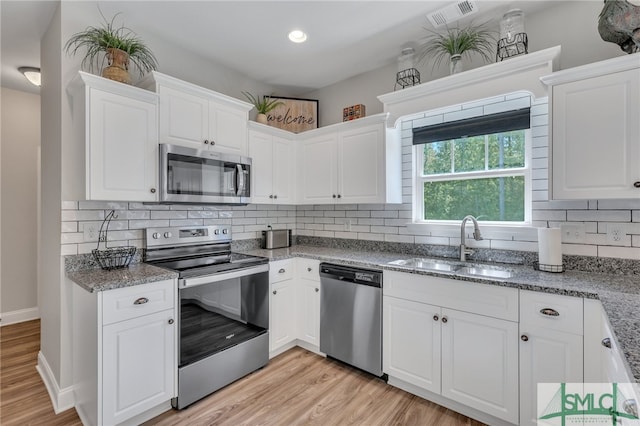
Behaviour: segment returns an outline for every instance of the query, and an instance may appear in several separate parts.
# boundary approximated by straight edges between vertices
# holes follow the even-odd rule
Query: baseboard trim
[[[60,389],[53,373],[46,359],[41,351],[38,352],[38,362],[36,368],[45,385],[50,397],[54,410],[55,414],[58,414],[69,409],[74,407],[74,395],[72,386]]]
[[[40,318],[39,313],[39,308],[37,307],[30,308],[24,309],[2,313],[0,315],[1,318],[0,327],[12,324],[28,321],[38,319]]]

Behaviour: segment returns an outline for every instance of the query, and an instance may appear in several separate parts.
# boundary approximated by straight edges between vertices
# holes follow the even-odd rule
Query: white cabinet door
[[[88,125],[87,164],[87,200],[157,201],[157,167],[158,149],[156,103],[150,102],[90,88],[89,119]]]
[[[518,323],[449,309],[442,309],[442,395],[453,400],[514,424],[518,422]]]
[[[263,133],[251,130],[249,133],[249,155],[252,159],[251,179],[251,196],[253,203],[264,204],[273,202],[273,176],[276,171],[272,169],[274,164],[273,157],[273,145],[271,136]]]
[[[209,102],[209,127],[208,132],[209,146],[211,150],[244,156],[247,154],[247,126],[248,114],[243,111],[237,111],[213,102]]]
[[[108,425],[117,424],[171,399],[174,395],[174,379],[177,366],[175,358],[175,337],[177,324],[174,317],[174,310],[170,309],[156,313],[116,323],[103,327],[103,391],[102,395],[103,405],[103,424]]]
[[[298,338],[312,345],[319,346],[320,318],[320,282],[306,279],[300,279],[297,284],[298,288],[297,313],[296,323],[299,324]]]
[[[209,100],[203,96],[198,96],[161,85],[158,89],[159,97],[159,108],[160,142],[198,149],[207,149],[203,142],[209,138]]]
[[[552,171],[553,199],[640,198],[640,188],[634,188],[634,182],[640,182],[640,98],[640,70],[634,69],[553,86],[552,99]]]
[[[273,158],[272,169],[273,173],[272,177],[273,189],[273,202],[280,204],[293,204],[295,201],[295,158],[294,145],[292,141],[273,136]]]
[[[296,330],[295,313],[296,315],[295,304],[296,300],[295,295],[295,289],[292,279],[287,279],[271,285],[270,304],[270,352],[274,351],[295,339]]]
[[[400,379],[435,393],[440,393],[441,383],[441,328],[439,320],[441,316],[440,307],[384,296],[383,301],[383,371],[390,376]]]
[[[521,324],[520,357],[520,425],[537,425],[537,383],[583,382],[583,337],[579,335],[557,331],[549,328],[529,327],[525,324]]]
[[[381,123],[361,128],[338,133],[338,193],[341,202],[350,203],[375,203],[384,202],[385,186],[384,137],[384,127]]]
[[[301,142],[299,150],[298,159],[300,190],[300,196],[299,201],[303,204],[325,203],[337,202],[337,133],[331,133],[329,134],[316,137]]]

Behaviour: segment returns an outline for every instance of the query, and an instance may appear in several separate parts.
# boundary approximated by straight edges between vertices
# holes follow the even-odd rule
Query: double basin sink
[[[397,260],[387,263],[390,265],[404,267],[413,269],[462,276],[496,280],[505,280],[512,277],[513,273],[506,268],[490,265],[470,265],[460,262],[445,262],[432,259],[418,258]]]

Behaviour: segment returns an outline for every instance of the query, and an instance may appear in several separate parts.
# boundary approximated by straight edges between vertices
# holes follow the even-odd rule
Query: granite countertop
[[[504,280],[484,279],[476,277],[459,276],[454,274],[417,270],[407,267],[388,265],[390,261],[413,258],[417,256],[384,252],[368,252],[334,248],[298,245],[287,248],[268,250],[261,249],[242,251],[247,254],[267,257],[272,261],[296,257],[303,257],[358,266],[444,277],[468,281],[542,292],[595,299],[600,300],[615,334],[615,338],[626,357],[633,377],[640,382],[640,275],[601,274],[590,272],[568,271],[561,273],[552,273],[537,271],[530,267],[520,265],[504,264],[498,265],[514,273],[512,277]],[[454,263],[460,263],[453,259],[433,258],[439,261]],[[473,259],[465,263],[473,266]]]
[[[178,278],[178,273],[151,265],[143,263],[130,264],[129,268],[110,270],[103,270],[99,268],[93,268],[66,272],[67,277],[81,287],[90,292],[96,292],[113,289],[138,285],[158,281]]]

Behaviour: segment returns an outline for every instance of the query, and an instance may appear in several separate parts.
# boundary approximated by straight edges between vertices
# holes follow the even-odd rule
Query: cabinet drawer
[[[269,277],[270,283],[274,283],[286,280],[292,279],[294,271],[294,259],[284,259],[286,260],[275,261],[270,263],[269,268]]]
[[[520,317],[521,327],[539,327],[550,328],[559,331],[581,335],[583,334],[583,298],[521,290],[520,293]]]
[[[383,290],[384,295],[458,310],[473,313],[514,321],[518,321],[518,289],[509,288],[492,285],[473,283],[445,278],[423,275],[390,271],[384,271]]]
[[[107,291],[101,293],[102,297],[103,321],[104,325],[142,316],[161,311],[174,308],[175,304],[176,284],[174,280],[167,280]]]
[[[298,258],[297,261],[298,273],[298,277],[310,280],[318,281],[320,280],[319,273],[319,260],[312,259]]]

